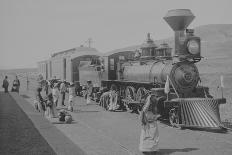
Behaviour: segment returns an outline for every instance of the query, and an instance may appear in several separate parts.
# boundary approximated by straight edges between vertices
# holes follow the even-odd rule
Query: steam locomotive
[[[140,110],[149,94],[157,96],[158,102],[158,110],[164,119],[168,119],[171,124],[177,124],[183,127],[200,128],[211,128],[220,129],[222,128],[219,111],[219,105],[227,102],[225,98],[216,99],[211,96],[208,88],[200,85],[200,78],[198,70],[195,64],[201,60],[201,42],[200,37],[194,36],[194,29],[187,29],[188,25],[192,22],[195,17],[190,10],[186,9],[169,10],[164,19],[174,31],[175,35],[175,49],[172,51],[168,44],[164,43],[159,46],[157,46],[151,38],[150,34],[147,35],[147,41],[140,46],[117,50],[104,54],[93,54],[93,58],[90,54],[89,57],[92,58],[83,60],[79,59],[76,68],[78,68],[78,80],[71,79],[71,81],[78,83],[78,85],[85,85],[87,80],[92,80],[96,94],[102,88],[110,89],[111,85],[116,85],[119,93],[119,102],[129,108]]]

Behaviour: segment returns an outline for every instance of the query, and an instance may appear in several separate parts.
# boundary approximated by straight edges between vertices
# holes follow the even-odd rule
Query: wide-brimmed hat
[[[47,79],[47,83],[50,87],[51,86],[51,82],[48,80]]]

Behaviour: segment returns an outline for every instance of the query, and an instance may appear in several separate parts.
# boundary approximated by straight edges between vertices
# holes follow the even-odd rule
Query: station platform
[[[137,114],[132,114],[128,112],[111,112],[103,110],[97,103],[93,102],[90,104],[86,104],[86,99],[77,96],[75,99],[74,111],[70,113],[74,120],[72,124],[67,124],[59,123],[58,118],[47,119],[33,109],[33,92],[21,92],[20,94],[14,93],[7,94],[1,93],[0,106],[5,105],[6,101],[13,105],[16,105],[26,117],[27,116],[26,122],[32,122],[29,128],[33,128],[34,132],[38,131],[38,135],[43,143],[50,147],[44,149],[52,152],[49,153],[62,154],[67,155],[71,154],[104,155],[141,155],[138,149],[141,126]],[[195,131],[187,129],[183,130],[177,129],[158,122],[160,138],[159,147],[159,152],[156,154],[163,155],[184,155],[189,154],[193,155],[197,154],[212,155],[216,155],[221,154],[228,155],[232,154],[232,134],[228,133],[224,134],[220,133],[215,133],[203,131]],[[1,113],[6,112],[10,109],[5,108],[5,110],[0,110]],[[17,142],[12,144],[17,145]],[[66,107],[62,107],[61,108],[66,109]]]
[[[22,155],[75,155],[84,155],[86,154],[59,130],[49,122],[46,118],[42,117],[40,113],[36,112],[32,106],[27,102],[17,93],[6,93],[0,92],[0,155],[9,155],[13,154]]]

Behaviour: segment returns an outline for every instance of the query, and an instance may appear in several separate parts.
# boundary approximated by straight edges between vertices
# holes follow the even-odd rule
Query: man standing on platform
[[[15,91],[19,93],[20,83],[20,82],[17,76],[16,76],[15,80],[13,82],[13,86],[15,89]]]
[[[9,77],[5,76],[5,79],[3,81],[3,85],[2,86],[4,89],[5,93],[9,92],[8,91],[8,89],[9,83],[7,79]]]
[[[63,81],[60,85],[61,101],[61,105],[64,106],[66,105],[64,103],[65,99],[65,95],[66,91],[65,80],[63,80]]]

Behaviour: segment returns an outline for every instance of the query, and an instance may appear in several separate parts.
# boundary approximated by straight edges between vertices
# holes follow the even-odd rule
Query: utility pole
[[[27,92],[29,89],[29,82],[28,73],[26,76],[26,81],[27,79],[26,83],[27,81]]]
[[[87,43],[89,48],[91,47],[91,45],[93,42],[92,38],[87,38],[89,39],[85,42]]]

